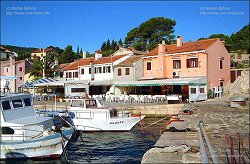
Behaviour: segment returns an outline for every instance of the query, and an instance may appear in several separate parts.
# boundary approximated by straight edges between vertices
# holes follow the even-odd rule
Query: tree
[[[235,34],[233,33],[231,36],[231,38],[234,44],[233,49],[234,50],[247,50],[245,51],[249,52],[249,38],[250,40],[249,33],[249,27],[250,25],[249,24],[245,26],[239,31]]]
[[[58,47],[50,46],[46,48],[52,48],[56,53],[60,55],[63,51],[64,50]]]
[[[79,47],[78,45],[76,54],[79,55],[80,51],[79,53]]]
[[[72,62],[75,58],[76,60],[76,56],[75,56],[71,45],[68,45],[65,49],[60,55],[58,59],[58,61],[60,64],[63,63],[67,63]]]
[[[123,48],[123,43],[121,39],[118,41],[118,45],[122,46]]]
[[[110,40],[108,38],[108,41],[106,43],[106,50],[110,50],[111,48]]]
[[[106,42],[103,42],[102,47],[101,45],[101,49],[104,53],[104,51],[107,51],[107,47]]]
[[[54,51],[50,51],[52,52],[48,52],[44,58],[37,58],[33,59],[31,66],[31,70],[30,77],[32,76],[36,76],[34,77],[38,78],[43,76],[43,68],[45,71],[45,76],[48,77],[52,77],[55,71],[54,69],[55,65],[55,60],[57,59],[58,55],[58,53]]]
[[[31,65],[31,71],[29,77],[34,76],[37,78],[42,77],[43,64],[41,60],[37,58],[35,59],[34,59]]]
[[[231,51],[233,47],[233,43],[232,39],[228,36],[223,34],[214,34],[208,37],[211,39],[212,38],[221,38],[219,39],[225,41],[225,46],[228,51]]]
[[[174,27],[176,24],[175,20],[169,19],[170,18],[159,17],[155,17],[157,18],[152,18],[141,24],[137,27],[128,32],[126,37],[125,40],[125,45],[128,46],[132,46],[136,49],[144,51],[148,49],[151,50],[155,48],[162,40],[165,40],[166,44],[170,44],[175,37],[173,34],[174,32]]]

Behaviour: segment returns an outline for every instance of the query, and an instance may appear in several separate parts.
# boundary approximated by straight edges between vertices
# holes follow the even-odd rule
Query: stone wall
[[[170,115],[174,114],[178,114],[183,106],[185,105],[183,104],[153,104],[155,105],[139,106],[131,106],[121,107],[117,107],[117,109],[122,110],[128,110],[134,112],[132,113],[137,113],[139,112],[143,114],[166,114]]]

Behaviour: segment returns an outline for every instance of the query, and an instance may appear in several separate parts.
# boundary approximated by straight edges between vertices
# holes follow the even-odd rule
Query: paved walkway
[[[226,140],[224,135],[229,134],[235,138],[237,133],[240,133],[243,139],[244,147],[247,147],[249,150],[249,110],[248,106],[241,109],[238,109],[229,107],[229,98],[225,97],[210,100],[203,102],[199,102],[186,105],[185,104],[185,108],[192,108],[195,112],[192,116],[191,121],[189,125],[190,128],[196,128],[198,122],[201,120],[204,122],[204,126],[207,134],[212,145],[221,163],[226,163],[226,157],[225,150],[229,149],[229,145]],[[164,132],[160,139],[156,142],[155,146],[159,147],[165,147],[164,149],[151,148],[143,157],[142,163],[195,163],[200,162],[199,145],[198,132]],[[170,150],[177,149],[179,150],[171,152],[165,146],[175,146]],[[187,151],[184,151],[183,145],[186,145],[191,149]],[[236,139],[235,140],[235,147],[236,145]]]

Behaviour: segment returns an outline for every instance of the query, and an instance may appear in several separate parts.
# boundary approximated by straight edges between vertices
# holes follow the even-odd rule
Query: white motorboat
[[[144,116],[140,114],[133,114],[129,112],[124,111],[120,112],[117,111],[117,109],[103,105],[99,99],[79,98],[69,98],[64,100],[70,103],[70,105],[67,110],[71,113],[71,117],[73,112],[73,116],[72,118],[74,125],[75,126],[77,130],[88,131],[128,131],[136,124],[144,118],[146,116]]]
[[[1,159],[16,158],[38,158],[49,157],[58,158],[62,154],[65,147],[68,141],[73,133],[73,129],[71,128],[60,129],[57,133],[54,127],[53,118],[41,116],[36,115],[35,111],[32,105],[32,99],[31,95],[27,94],[6,94],[1,96],[0,102],[1,124],[1,138],[0,142],[1,148]]]

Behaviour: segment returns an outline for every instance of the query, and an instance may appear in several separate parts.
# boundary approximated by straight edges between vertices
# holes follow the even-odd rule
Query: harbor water
[[[84,142],[82,142],[80,136],[76,142],[69,142],[67,146],[66,156],[69,163],[140,163],[145,152],[152,147],[160,136],[160,134],[163,130],[166,122],[166,119],[145,129],[145,131],[141,132],[140,124],[135,125],[129,132],[93,132],[87,133],[83,132],[81,136]],[[62,156],[62,160],[52,160],[48,159],[30,160],[32,159],[24,160],[6,160],[2,163],[46,163],[61,163],[66,161]],[[143,126],[145,127],[163,118],[150,117],[146,117],[143,121]]]

